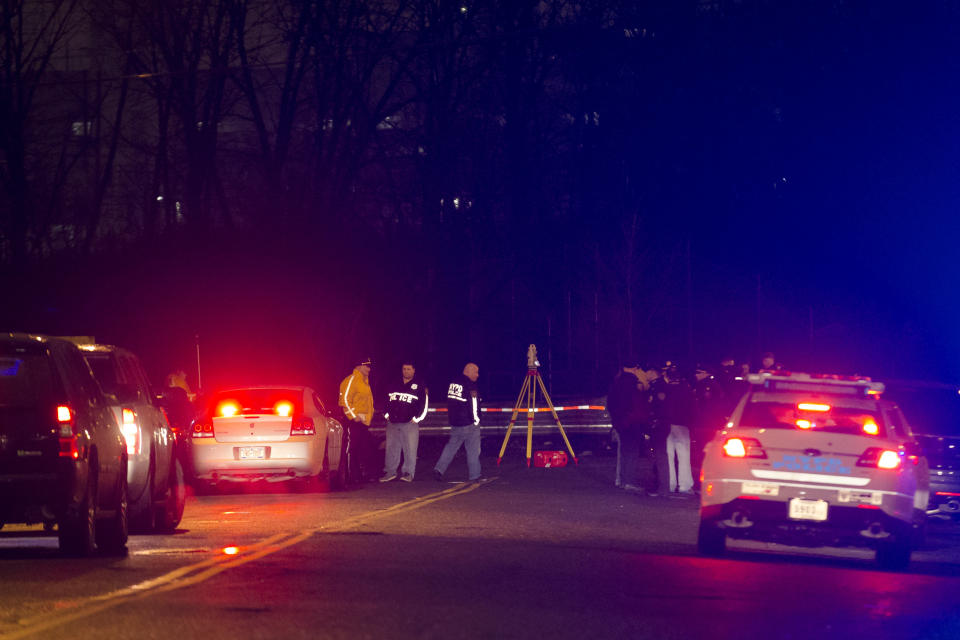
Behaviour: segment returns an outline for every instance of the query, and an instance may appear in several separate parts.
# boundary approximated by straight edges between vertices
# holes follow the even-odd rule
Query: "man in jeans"
[[[412,483],[415,472],[419,433],[418,425],[427,414],[428,400],[427,390],[415,377],[415,368],[411,362],[403,362],[402,367],[402,377],[400,381],[395,381],[389,386],[387,409],[385,416],[387,420],[386,433],[386,448],[384,473],[379,482],[388,482],[397,478],[397,471],[402,451],[403,459],[403,466],[400,480]]]
[[[471,362],[464,367],[463,374],[449,384],[447,395],[448,416],[451,427],[450,436],[434,469],[435,480],[442,480],[445,472],[462,444],[466,450],[469,482],[479,480],[481,471],[479,459],[480,451],[479,400],[476,382],[479,376],[478,366]]]

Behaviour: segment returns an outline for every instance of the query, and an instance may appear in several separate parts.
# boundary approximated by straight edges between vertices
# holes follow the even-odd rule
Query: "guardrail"
[[[608,432],[612,425],[605,406],[599,405],[582,404],[554,406],[565,432],[575,434],[591,434],[598,435]],[[481,434],[486,435],[505,435],[514,407],[481,407]],[[513,432],[527,429],[527,417],[530,411],[534,411],[533,433],[546,433],[557,430],[557,426],[549,407],[523,408],[519,409]],[[430,407],[427,417],[420,423],[420,434],[437,434],[450,431],[450,427],[446,417],[447,409],[443,407]],[[383,433],[386,425],[381,414],[376,414],[370,429],[372,433]]]

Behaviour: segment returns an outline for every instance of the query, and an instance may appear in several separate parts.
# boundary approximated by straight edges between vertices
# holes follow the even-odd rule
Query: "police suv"
[[[780,372],[748,375],[750,386],[723,429],[706,445],[701,477],[701,502],[698,549],[702,554],[715,556],[724,553],[727,538],[748,539],[802,546],[849,546],[874,548],[879,565],[898,570],[908,565],[912,551],[922,542],[930,485],[928,465],[899,407],[880,398],[885,386],[868,378]]]

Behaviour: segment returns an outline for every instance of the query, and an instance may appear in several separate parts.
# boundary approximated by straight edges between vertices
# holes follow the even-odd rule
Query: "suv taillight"
[[[78,446],[78,439],[75,431],[74,414],[68,405],[59,405],[56,409],[58,427],[59,443],[60,447],[58,456],[74,459],[78,459],[80,454]]]
[[[767,456],[759,440],[752,438],[728,438],[723,446],[723,453],[725,457],[746,458],[756,458],[765,459]]]
[[[307,416],[299,416],[292,419],[290,434],[291,436],[298,435],[315,435],[316,431],[313,419]]]
[[[878,447],[871,447],[864,451],[856,463],[856,466],[877,468],[891,470],[899,469],[902,465],[902,457],[900,452],[895,450],[885,449]]]
[[[214,434],[212,422],[208,421],[198,421],[193,424],[192,434],[191,432],[192,438],[203,438],[214,437]]]
[[[139,454],[141,447],[141,433],[136,414],[132,409],[126,408],[121,409],[121,430],[126,442],[126,447],[128,455],[134,455]]]

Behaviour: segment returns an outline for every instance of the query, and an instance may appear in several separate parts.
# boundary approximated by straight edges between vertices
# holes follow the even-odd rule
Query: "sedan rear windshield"
[[[747,405],[740,421],[741,426],[772,429],[797,429],[856,435],[885,435],[886,429],[880,413],[859,408],[850,408],[821,405],[814,405],[817,410],[804,409],[802,403],[795,404],[767,402],[755,402]]]
[[[296,389],[247,389],[218,393],[213,396],[208,406],[207,412],[215,417],[225,415],[222,408],[226,405],[232,405],[238,409],[237,414],[265,414],[282,413],[284,404],[291,406],[291,415],[303,413],[302,399],[303,391]]]

